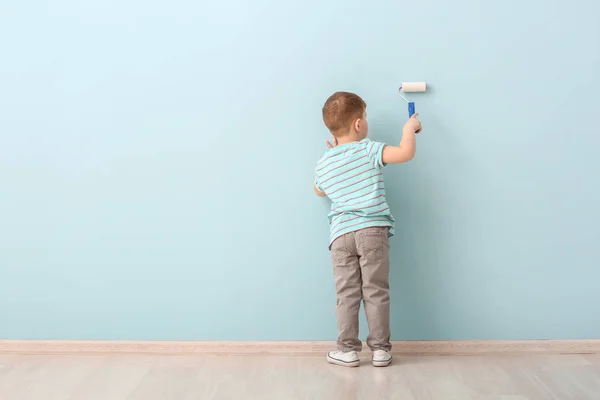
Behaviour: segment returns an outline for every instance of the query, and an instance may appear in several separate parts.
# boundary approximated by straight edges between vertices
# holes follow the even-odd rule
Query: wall
[[[299,1],[100,1],[59,0],[51,3],[31,0],[0,5],[0,10],[0,339],[45,339],[331,340],[335,338],[334,291],[327,247],[327,201],[315,197],[311,189],[314,166],[328,136],[319,116],[325,97],[338,89],[356,91],[368,101],[372,138],[396,144],[408,111],[396,92],[401,80],[427,80],[431,86],[426,95],[413,95],[424,124],[415,161],[387,169],[385,177],[399,232],[392,242],[393,339],[600,338],[599,235],[600,218],[598,96],[600,88],[599,4],[590,0],[489,2],[424,0],[419,2]]]

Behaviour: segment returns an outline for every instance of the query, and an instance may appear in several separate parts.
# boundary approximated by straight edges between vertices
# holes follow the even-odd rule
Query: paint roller
[[[426,92],[426,82],[402,82],[402,83],[399,89],[400,95],[408,104],[408,110],[409,118],[415,114],[415,103],[410,101],[404,96],[403,97],[402,92]]]

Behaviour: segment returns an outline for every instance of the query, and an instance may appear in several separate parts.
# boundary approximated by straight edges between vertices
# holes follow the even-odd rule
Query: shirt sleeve
[[[369,141],[366,148],[367,152],[367,156],[370,161],[372,166],[377,169],[380,170],[384,168],[386,164],[383,161],[383,151],[386,145],[385,143]]]
[[[317,189],[322,192],[324,192],[324,191],[320,183],[320,179],[316,171],[315,169],[315,171],[314,184]]]

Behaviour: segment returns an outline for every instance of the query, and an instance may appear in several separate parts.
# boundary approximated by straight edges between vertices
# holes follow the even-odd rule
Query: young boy
[[[331,260],[333,264],[337,299],[336,312],[338,329],[337,350],[328,353],[327,362],[338,365],[353,367],[360,365],[358,354],[362,347],[362,342],[358,339],[360,302],[363,301],[369,327],[368,346],[373,351],[372,364],[383,368],[392,362],[389,321],[390,315],[389,280],[389,239],[394,233],[395,222],[386,201],[382,170],[387,164],[403,163],[412,159],[415,154],[415,134],[421,130],[421,125],[415,113],[405,125],[399,146],[390,146],[367,139],[368,125],[366,118],[366,104],[356,93],[338,92],[330,96],[323,108],[323,121],[333,136],[333,145],[327,142],[329,148],[318,162],[315,171],[314,190],[318,196],[330,198],[332,203],[329,215]]]

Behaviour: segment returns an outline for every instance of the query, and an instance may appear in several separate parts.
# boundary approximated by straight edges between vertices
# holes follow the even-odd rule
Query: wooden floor
[[[301,399],[328,400],[388,399],[401,400],[492,400],[523,400],[528,399],[553,400],[575,400],[600,399],[600,355],[439,357],[396,357],[393,365],[387,368],[373,368],[366,358],[360,367],[352,369],[327,365],[324,357],[294,356],[152,356],[148,355],[70,356],[0,355],[0,400],[56,400],[111,399],[152,400],[184,399],[271,400]]]

